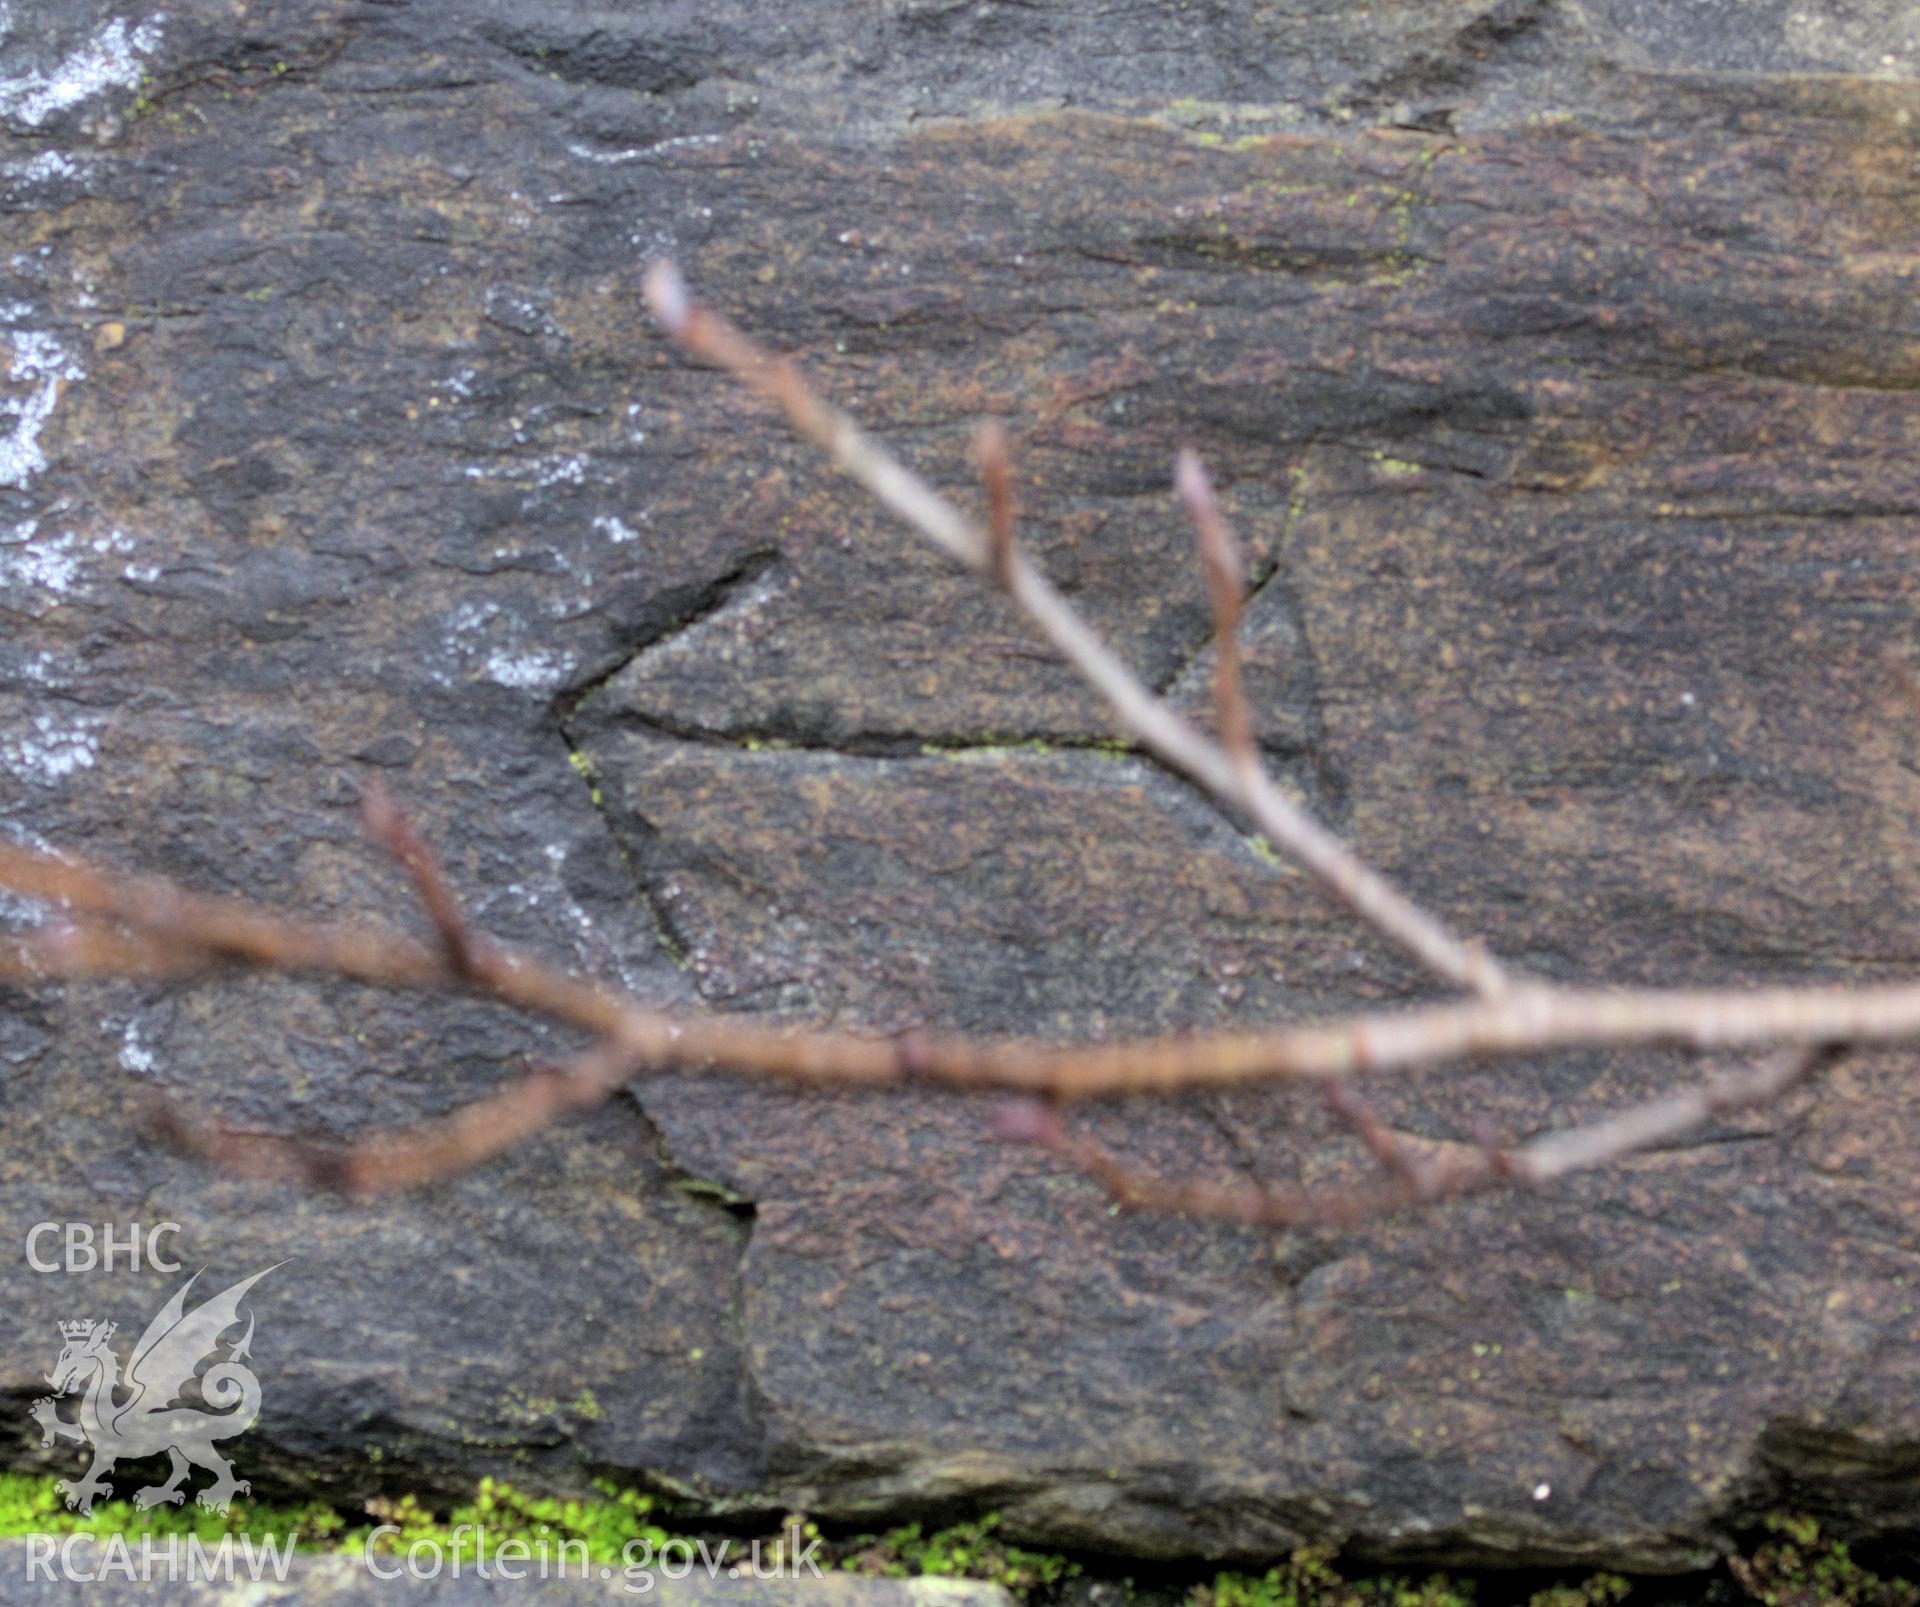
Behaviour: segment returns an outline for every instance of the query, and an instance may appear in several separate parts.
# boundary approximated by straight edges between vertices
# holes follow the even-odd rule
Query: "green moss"
[[[1765,1521],[1768,1538],[1749,1555],[1728,1558],[1728,1568],[1744,1596],[1767,1607],[1920,1607],[1920,1588],[1903,1578],[1885,1577],[1854,1559],[1845,1543],[1827,1539],[1814,1519],[1779,1515]],[[1351,1578],[1341,1572],[1331,1551],[1308,1548],[1259,1576],[1225,1571],[1191,1593],[1187,1607],[1474,1607],[1482,1578],[1435,1573],[1418,1580],[1388,1573]],[[1616,1607],[1634,1595],[1634,1582],[1617,1574],[1598,1573],[1581,1580],[1552,1583],[1526,1597],[1527,1607]],[[1702,1592],[1702,1599],[1719,1599],[1725,1583]],[[1519,1600],[1500,1590],[1501,1600]],[[1672,1596],[1655,1589],[1661,1600]]]
[[[449,1561],[476,1562],[513,1542],[552,1556],[578,1544],[595,1564],[623,1565],[634,1542],[647,1542],[654,1554],[674,1540],[698,1547],[699,1537],[675,1533],[660,1522],[655,1498],[597,1479],[593,1498],[535,1497],[503,1481],[484,1479],[471,1501],[438,1513],[412,1494],[368,1500],[362,1515],[351,1519],[324,1502],[284,1505],[239,1501],[225,1517],[190,1505],[138,1511],[129,1500],[97,1504],[88,1517],[68,1511],[53,1477],[0,1473],[0,1539],[39,1535],[193,1536],[210,1546],[229,1535],[288,1542],[302,1550],[402,1553],[417,1542],[431,1542]],[[773,1568],[786,1544],[820,1541],[819,1563],[872,1574],[991,1579],[1022,1596],[1060,1583],[1080,1572],[1067,1558],[1019,1548],[997,1538],[998,1515],[926,1535],[918,1524],[830,1546],[804,1517],[789,1517],[759,1545],[760,1566]],[[603,1410],[589,1391],[582,1391],[570,1408],[580,1417],[597,1418]]]
[[[1389,1573],[1350,1580],[1337,1569],[1332,1551],[1308,1547],[1296,1552],[1285,1562],[1258,1576],[1227,1572],[1216,1575],[1212,1585],[1195,1588],[1189,1607],[1474,1607],[1475,1581],[1435,1572],[1419,1580]],[[1554,1585],[1531,1596],[1527,1607],[1611,1607],[1631,1594],[1630,1582],[1616,1575],[1597,1574],[1577,1583]]]
[[[744,1209],[754,1204],[750,1199],[714,1181],[688,1174],[673,1176],[669,1183],[671,1188],[685,1197],[712,1203],[726,1209]]]
[[[455,1508],[443,1520],[411,1496],[368,1502],[367,1513],[376,1523],[341,1534],[337,1548],[360,1553],[370,1545],[382,1552],[403,1552],[418,1541],[430,1541],[448,1557],[470,1562],[493,1554],[512,1542],[557,1554],[562,1545],[580,1544],[592,1562],[609,1565],[622,1563],[626,1546],[635,1541],[647,1541],[656,1551],[672,1537],[653,1518],[653,1498],[600,1482],[595,1485],[603,1499],[570,1499],[533,1497],[503,1482],[483,1479],[472,1502]]]
[[[1258,1576],[1229,1572],[1217,1574],[1211,1586],[1198,1587],[1190,1597],[1193,1607],[1361,1607],[1365,1604],[1378,1604],[1382,1607],[1472,1607],[1471,1587],[1462,1587],[1437,1574],[1418,1584],[1391,1574],[1359,1583],[1346,1580],[1336,1569],[1330,1551],[1307,1547],[1294,1553],[1287,1561]]]
[[[324,1503],[286,1506],[237,1502],[225,1517],[188,1503],[139,1511],[128,1501],[97,1502],[88,1516],[69,1511],[53,1477],[0,1473],[0,1539],[39,1534],[195,1536],[209,1543],[228,1533],[258,1536],[296,1534],[303,1544],[328,1543],[346,1527],[338,1513]]]
[[[1614,1603],[1625,1601],[1632,1591],[1630,1582],[1615,1574],[1596,1574],[1579,1585],[1557,1585],[1536,1593],[1530,1598],[1529,1607],[1610,1607]]]
[[[1747,1595],[1767,1607],[1920,1607],[1920,1587],[1901,1577],[1885,1577],[1855,1561],[1846,1542],[1826,1539],[1816,1519],[1800,1515],[1777,1515],[1764,1521],[1769,1538],[1748,1557],[1731,1559],[1729,1567]]]
[[[370,1499],[361,1517],[351,1520],[324,1503],[283,1506],[237,1501],[226,1518],[192,1506],[138,1511],[127,1501],[99,1504],[87,1518],[68,1512],[52,1478],[0,1474],[0,1539],[39,1534],[196,1536],[209,1546],[228,1534],[293,1543],[297,1549],[400,1554],[418,1542],[429,1542],[447,1559],[472,1564],[514,1543],[551,1556],[579,1545],[594,1564],[616,1566],[631,1561],[630,1546],[645,1541],[654,1555],[676,1539],[698,1548],[699,1538],[676,1534],[659,1522],[654,1497],[596,1480],[595,1498],[536,1497],[500,1480],[482,1480],[472,1501],[440,1514],[412,1495]],[[819,1561],[854,1571],[896,1577],[942,1577],[993,1580],[1023,1598],[1077,1576],[1080,1567],[1062,1556],[1027,1550],[999,1539],[997,1514],[927,1535],[918,1524],[829,1546],[813,1522],[791,1516],[758,1548],[761,1567],[772,1568],[787,1544],[820,1541]],[[580,1416],[597,1417],[602,1409],[585,1390],[571,1408]]]
[[[1000,1514],[989,1514],[979,1520],[924,1535],[921,1524],[909,1524],[881,1535],[848,1541],[840,1566],[852,1571],[889,1577],[949,1577],[992,1581],[1023,1597],[1079,1575],[1081,1566],[1060,1555],[1033,1551],[1008,1543],[999,1537]]]
[[[322,1502],[284,1504],[237,1502],[226,1517],[189,1505],[137,1511],[129,1500],[101,1503],[85,1518],[66,1509],[53,1477],[0,1473],[0,1539],[39,1535],[194,1537],[210,1547],[229,1535],[317,1551],[400,1553],[421,1540],[466,1563],[494,1556],[510,1542],[550,1556],[578,1546],[596,1565],[625,1565],[635,1542],[646,1542],[652,1555],[676,1540],[697,1549],[701,1539],[666,1527],[655,1497],[598,1480],[587,1498],[536,1497],[500,1480],[482,1480],[472,1500],[441,1514],[411,1495],[373,1499],[353,1518]],[[1002,1538],[998,1513],[980,1519],[927,1533],[920,1524],[831,1541],[802,1516],[782,1519],[775,1538],[761,1540],[759,1557],[769,1567],[786,1544],[819,1542],[818,1563],[872,1576],[976,1579],[998,1583],[1022,1600],[1046,1601],[1084,1570],[1064,1555],[1027,1549]],[[1904,1578],[1885,1576],[1853,1557],[1846,1543],[1826,1537],[1816,1519],[1778,1515],[1765,1521],[1765,1538],[1749,1555],[1729,1558],[1728,1568],[1745,1597],[1766,1607],[1920,1607],[1920,1589]],[[1223,1571],[1187,1592],[1185,1607],[1476,1607],[1481,1578],[1435,1573],[1418,1578],[1390,1573],[1344,1574],[1330,1548],[1304,1548],[1262,1573]],[[1618,1607],[1634,1594],[1632,1581],[1605,1573],[1545,1586],[1527,1598],[1526,1607]],[[602,1414],[591,1392],[583,1390],[570,1409],[584,1419]],[[1515,1603],[1519,1595],[1497,1588],[1498,1600]]]
[[[594,1562],[619,1563],[629,1540],[650,1540],[656,1549],[672,1536],[652,1520],[653,1498],[604,1484],[597,1486],[604,1499],[577,1500],[533,1497],[497,1480],[482,1480],[473,1500],[439,1517],[412,1495],[368,1501],[363,1518],[351,1520],[324,1503],[285,1506],[237,1501],[225,1518],[192,1505],[138,1511],[127,1500],[100,1504],[85,1518],[68,1510],[52,1478],[0,1474],[0,1539],[39,1534],[194,1536],[209,1544],[228,1534],[280,1539],[291,1536],[300,1549],[403,1551],[416,1540],[433,1540],[450,1557],[472,1560],[511,1541],[557,1548],[562,1541],[580,1540]],[[582,1400],[597,1414],[597,1404],[584,1394]]]
[[[578,750],[570,750],[568,756],[569,764],[588,785],[590,801],[596,809],[602,806],[602,795],[598,782],[597,770],[590,756]]]

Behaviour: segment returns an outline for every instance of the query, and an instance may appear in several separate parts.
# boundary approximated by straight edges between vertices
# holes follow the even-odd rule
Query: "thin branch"
[[[199,952],[102,925],[59,919],[28,935],[9,937],[0,953],[0,985],[29,985],[57,978],[79,979],[113,977],[169,978],[188,974],[204,966],[204,956]]]
[[[1544,1135],[1524,1146],[1517,1158],[1528,1182],[1541,1186],[1573,1173],[1598,1167],[1625,1155],[1666,1145],[1720,1116],[1773,1101],[1813,1075],[1837,1050],[1819,1045],[1776,1050],[1752,1068],[1716,1075],[1693,1087],[1653,1099],[1587,1125]]]
[[[1354,1131],[1368,1151],[1388,1175],[1410,1182],[1417,1177],[1417,1166],[1406,1146],[1402,1144],[1369,1103],[1348,1082],[1336,1081],[1325,1086],[1325,1104],[1335,1117]]]
[[[1203,460],[1195,450],[1183,447],[1176,460],[1175,487],[1193,522],[1214,616],[1216,659],[1213,680],[1213,696],[1221,745],[1243,774],[1254,777],[1261,769],[1253,723],[1244,691],[1238,632],[1246,606],[1245,562],[1221,511]],[[1331,1111],[1357,1135],[1388,1177],[1406,1188],[1418,1187],[1419,1174],[1409,1154],[1367,1102],[1348,1082],[1336,1081],[1325,1084],[1325,1101]]]
[[[989,514],[990,574],[996,585],[1004,591],[1011,591],[1016,553],[1015,536],[1016,519],[1008,445],[1004,428],[994,419],[982,424],[976,435],[976,451],[987,496]]]
[[[1349,1227],[1405,1209],[1425,1199],[1439,1200],[1442,1181],[1437,1170],[1396,1172],[1381,1182],[1360,1189],[1312,1190],[1298,1186],[1243,1182],[1170,1181],[1149,1176],[1128,1165],[1105,1146],[1071,1133],[1058,1109],[1033,1098],[1010,1101],[994,1114],[990,1128],[996,1138],[1032,1145],[1066,1167],[1086,1175],[1106,1191],[1118,1206],[1133,1210],[1161,1212],[1276,1229],[1307,1227]]]
[[[1175,485],[1193,523],[1213,610],[1216,644],[1214,699],[1222,747],[1244,776],[1260,769],[1251,715],[1244,694],[1237,634],[1245,606],[1245,570],[1241,554],[1220,510],[1202,459],[1192,448],[1183,448],[1176,461]]]
[[[229,963],[332,974],[377,985],[415,988],[447,987],[451,978],[443,958],[418,943],[371,929],[291,920],[260,906],[185,892],[168,881],[107,872],[72,856],[58,856],[0,843],[0,888],[64,913],[86,937],[65,934],[60,927],[22,935],[18,941],[27,968],[45,976],[98,975],[95,957],[107,938],[95,928],[119,926],[162,947],[167,970],[177,975]]]
[[[422,906],[436,929],[449,966],[460,977],[482,984],[490,979],[493,971],[492,957],[476,939],[438,859],[414,826],[393,804],[384,786],[374,779],[361,795],[362,829],[408,873]]]
[[[68,856],[0,845],[0,888],[49,908],[50,920],[0,946],[0,983],[110,975],[189,976],[246,968],[337,976],[384,988],[467,992],[583,1029],[595,1043],[566,1067],[537,1071],[420,1128],[342,1146],[193,1125],[164,1105],[153,1116],[163,1137],[230,1170],[368,1193],[418,1185],[485,1160],[560,1117],[600,1102],[637,1073],[683,1068],[833,1090],[921,1085],[1022,1094],[996,1118],[1002,1135],[1041,1146],[1103,1182],[1123,1203],[1270,1224],[1343,1223],[1502,1185],[1531,1187],[1674,1139],[1725,1111],[1781,1096],[1835,1045],[1920,1038],[1920,983],[1743,990],[1580,990],[1512,982],[1482,950],[1445,930],[1280,793],[1260,762],[1240,676],[1237,630],[1245,603],[1242,565],[1198,457],[1182,454],[1175,482],[1194,519],[1220,642],[1214,692],[1222,741],[1213,743],[1152,695],[1018,551],[1006,440],[996,425],[979,437],[990,529],[983,532],[811,392],[793,364],[763,353],[723,319],[692,304],[669,266],[648,275],[654,313],[696,355],[725,367],[766,398],[888,507],[968,566],[997,580],[1142,744],[1297,858],[1368,922],[1478,997],[1266,1031],[1080,1046],[772,1029],[736,1019],[679,1016],[501,945],[472,928],[428,844],[379,791],[366,798],[366,829],[407,872],[434,932],[433,942],[362,926],[296,919],[249,903],[191,894],[163,880],[115,875]],[[1355,1086],[1364,1076],[1544,1051],[1633,1044],[1694,1048],[1792,1045],[1763,1064],[1510,1149],[1488,1136],[1466,1153],[1427,1160],[1382,1123]],[[1149,1181],[1066,1129],[1059,1103],[1258,1082],[1313,1083],[1384,1171],[1374,1187],[1337,1193]]]
[[[1497,997],[1387,1010],[1264,1032],[1184,1035],[1076,1047],[910,1035],[885,1039],[834,1031],[782,1031],[731,1018],[683,1016],[653,1008],[612,986],[568,975],[501,944],[484,981],[461,976],[438,947],[377,929],[291,919],[250,904],[184,893],[162,881],[111,876],[78,861],[0,845],[0,890],[122,923],[133,937],[176,954],[175,975],[235,966],[334,975],[390,989],[475,991],[621,1044],[638,1067],[716,1071],[822,1088],[870,1088],[912,1083],[960,1089],[1018,1091],[1074,1101],[1283,1081],[1320,1085],[1459,1062],[1604,1046],[1667,1045],[1696,1049],[1902,1041],[1920,1037],[1920,983],[1698,990],[1519,988]],[[59,976],[71,943],[56,930],[21,935],[31,975]]]
[[[1315,1190],[1255,1183],[1169,1182],[1139,1173],[1102,1146],[1069,1133],[1058,1109],[1033,1098],[1010,1100],[994,1116],[990,1130],[1003,1139],[1032,1145],[1094,1180],[1124,1207],[1277,1228],[1316,1227],[1347,1228],[1414,1209],[1504,1188],[1532,1189],[1675,1142],[1721,1115],[1776,1099],[1812,1075],[1832,1052],[1823,1048],[1796,1047],[1774,1052],[1755,1067],[1710,1078],[1696,1086],[1644,1102],[1582,1126],[1545,1134],[1513,1149],[1485,1139],[1462,1153],[1421,1160],[1389,1136],[1390,1151],[1382,1152],[1377,1135],[1363,1140],[1388,1171],[1384,1181],[1369,1187]]]
[[[604,1103],[637,1070],[629,1050],[601,1043],[560,1069],[538,1069],[436,1121],[351,1144],[331,1145],[191,1121],[173,1099],[155,1099],[149,1107],[147,1126],[153,1136],[228,1173],[249,1178],[297,1183],[362,1196],[414,1188],[469,1169],[512,1148],[558,1120]]]
[[[1106,700],[1118,724],[1142,746],[1250,823],[1277,849],[1307,869],[1331,895],[1446,981],[1490,995],[1507,987],[1506,973],[1481,946],[1461,938],[1357,857],[1340,839],[1279,790],[1261,766],[1244,767],[1158,699],[1090,629],[1061,594],[1022,556],[1012,551],[1000,567],[1009,594],[1088,684]],[[993,539],[844,415],[816,396],[792,362],[767,353],[721,316],[693,302],[677,269],[661,260],[646,275],[647,302],[660,326],[694,356],[725,369],[750,390],[780,407],[797,434],[814,443],[886,508],[970,570],[993,576],[997,566]]]

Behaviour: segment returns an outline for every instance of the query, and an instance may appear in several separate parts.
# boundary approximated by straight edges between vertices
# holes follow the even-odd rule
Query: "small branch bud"
[[[1239,550],[1221,514],[1203,460],[1190,448],[1183,448],[1176,461],[1175,486],[1193,521],[1214,615],[1216,646],[1214,698],[1222,747],[1242,771],[1258,769],[1251,716],[1244,697],[1237,634],[1245,602],[1245,570]]]
[[[1333,1081],[1324,1086],[1323,1099],[1330,1112],[1340,1121],[1354,1131],[1370,1154],[1387,1173],[1406,1182],[1413,1181],[1417,1170],[1413,1159],[1367,1101],[1346,1081]]]
[[[989,1126],[993,1136],[1005,1141],[1023,1143],[1051,1150],[1059,1147],[1065,1139],[1064,1125],[1057,1109],[1043,1100],[1022,1098],[1004,1101],[994,1109],[989,1118]]]
[[[437,931],[449,966],[457,975],[473,981],[486,981],[488,954],[475,938],[437,857],[406,816],[394,805],[384,787],[375,779],[369,781],[360,799],[363,828],[410,876],[420,901]]]
[[[1882,656],[1892,688],[1897,693],[1904,713],[1910,716],[1920,713],[1920,677],[1909,660],[1900,650],[1889,647]]]
[[[989,514],[990,572],[995,584],[1003,591],[1011,592],[1013,584],[1015,551],[1015,508],[1008,445],[1004,429],[997,420],[989,419],[981,424],[975,437],[976,453],[986,494]]]
[[[900,1077],[904,1081],[911,1081],[925,1076],[929,1058],[929,1044],[927,1035],[923,1029],[915,1027],[900,1032],[895,1039]]]
[[[644,295],[651,314],[665,332],[676,337],[684,334],[691,312],[691,301],[685,281],[675,264],[669,259],[662,258],[655,261],[647,271],[643,283]]]

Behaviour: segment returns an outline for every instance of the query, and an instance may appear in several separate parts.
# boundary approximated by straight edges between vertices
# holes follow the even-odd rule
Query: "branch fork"
[[[1237,639],[1246,604],[1246,566],[1198,453],[1180,452],[1172,483],[1191,523],[1214,617],[1213,738],[1186,721],[1145,686],[1019,549],[1010,443],[997,420],[983,424],[974,441],[987,518],[979,525],[817,395],[792,361],[770,354],[693,298],[672,264],[656,262],[645,277],[653,317],[689,356],[721,369],[781,411],[793,428],[914,531],[1000,589],[1107,705],[1122,732],[1311,874],[1328,896],[1415,958],[1456,996],[1437,1003],[1268,1031],[1077,1046],[941,1038],[916,1030],[885,1039],[831,1031],[784,1032],[736,1018],[677,1015],[498,943],[473,927],[426,840],[377,785],[362,800],[365,831],[408,876],[432,934],[430,941],[365,925],[320,922],[96,868],[69,856],[0,845],[0,889],[49,908],[49,920],[0,949],[0,985],[107,976],[186,978],[249,968],[338,976],[374,987],[479,994],[585,1032],[591,1045],[563,1065],[542,1067],[435,1122],[341,1146],[191,1123],[169,1102],[155,1103],[151,1127],[164,1140],[229,1172],[365,1194],[420,1186],[483,1163],[551,1123],[600,1103],[637,1075],[674,1068],[830,1090],[930,1087],[1000,1094],[986,1125],[997,1139],[1028,1145],[1087,1175],[1122,1205],[1263,1225],[1340,1227],[1497,1188],[1536,1188],[1674,1141],[1726,1113],[1784,1097],[1847,1044],[1920,1039],[1920,984],[1698,991],[1573,989],[1521,978],[1368,865],[1277,785],[1261,759]],[[1489,1132],[1438,1156],[1420,1154],[1380,1119],[1359,1090],[1369,1078],[1571,1048],[1632,1044],[1765,1051],[1759,1059],[1593,1121],[1506,1144]],[[1068,1126],[1069,1103],[1258,1083],[1309,1084],[1378,1168],[1374,1185],[1335,1191],[1149,1179]]]

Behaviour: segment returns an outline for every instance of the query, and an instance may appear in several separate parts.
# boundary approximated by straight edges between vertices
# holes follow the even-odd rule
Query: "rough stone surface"
[[[415,810],[481,918],[503,935],[663,1001],[808,1021],[1076,1035],[1264,1022],[1419,996],[1423,982],[1164,774],[1115,749],[1102,716],[1002,606],[895,532],[713,376],[681,365],[643,328],[638,277],[662,251],[932,473],[962,478],[974,420],[1006,416],[1033,553],[1156,685],[1201,708],[1209,663],[1204,596],[1164,482],[1188,439],[1214,463],[1260,582],[1247,625],[1263,738],[1278,769],[1382,866],[1521,964],[1553,977],[1696,982],[1894,975],[1920,955],[1920,738],[1883,665],[1915,642],[1920,516],[1920,43],[1909,7],[1661,4],[841,6],[269,3],[135,15],[78,0],[0,15],[0,828],[218,889],[407,920],[398,880],[356,836],[351,801],[378,774]],[[67,1317],[143,1321],[176,1281],[160,1271],[35,1274],[18,1250],[34,1222],[180,1222],[185,1262],[235,1277],[292,1254],[254,1295],[266,1409],[240,1460],[261,1488],[459,1490],[484,1471],[561,1488],[600,1473],[730,1507],[851,1521],[995,1507],[1015,1536],[1144,1556],[1260,1557],[1314,1537],[1386,1555],[1686,1568],[1770,1503],[1819,1501],[1858,1532],[1911,1528],[1920,1473],[1920,1143],[1906,1054],[1850,1055],[1815,1093],[1541,1200],[1489,1202],[1351,1235],[1281,1235],[1113,1215],[1090,1185],[986,1140],[980,1106],[953,1099],[823,1100],[668,1078],[474,1176],[373,1208],[216,1180],[138,1140],[133,1114],[152,1086],[269,1130],[346,1135],[439,1111],[561,1045],[496,1011],[294,982],[8,994],[0,1011],[0,1389],[17,1427],[4,1461],[50,1469],[25,1416]],[[1197,1176],[1341,1179],[1360,1161],[1314,1110],[1245,1093],[1086,1118],[1144,1166]],[[1392,1088],[1387,1117],[1440,1142],[1573,1120],[1688,1074],[1676,1057],[1582,1055]]]

